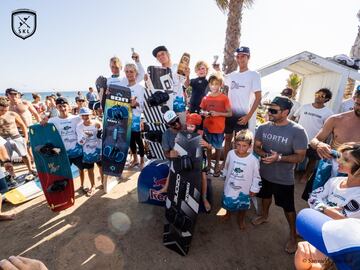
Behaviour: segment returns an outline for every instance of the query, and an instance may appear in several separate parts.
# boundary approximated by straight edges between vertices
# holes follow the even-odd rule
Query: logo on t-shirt
[[[245,88],[245,86],[244,85],[240,85],[240,84],[234,81],[231,81],[231,87],[232,89],[236,89]]]
[[[358,202],[355,200],[351,200],[348,204],[344,206],[344,209],[350,212],[355,212],[360,210],[360,206]]]
[[[305,111],[304,114],[305,115],[313,116],[321,119],[322,117],[323,116],[314,113],[308,112]]]
[[[264,132],[263,134],[263,138],[264,140],[271,141],[283,144],[287,144],[289,138],[287,137],[282,136],[273,134],[267,133]]]

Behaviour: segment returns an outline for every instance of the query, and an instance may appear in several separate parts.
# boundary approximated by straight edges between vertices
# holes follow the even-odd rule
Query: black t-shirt
[[[198,113],[200,112],[200,104],[202,99],[208,92],[209,91],[208,86],[208,80],[204,77],[197,77],[199,78],[191,79],[190,81],[190,85],[192,88],[192,92],[190,100],[190,112],[193,113],[195,112]]]

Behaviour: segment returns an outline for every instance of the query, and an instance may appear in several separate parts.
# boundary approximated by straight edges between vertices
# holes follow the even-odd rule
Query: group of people
[[[239,47],[234,55],[240,69],[229,74],[222,74],[217,66],[213,67],[215,72],[208,77],[210,68],[206,62],[200,61],[195,64],[196,78],[190,79],[190,68],[185,68],[185,76],[180,77],[176,75],[177,65],[172,63],[170,54],[166,46],[158,46],[153,51],[153,55],[162,66],[172,70],[173,86],[177,102],[181,100],[188,105],[188,111],[181,105],[164,113],[164,119],[169,127],[162,136],[162,146],[165,156],[170,159],[175,158],[179,155],[174,148],[177,134],[185,129],[191,132],[198,132],[202,135],[201,145],[204,149],[204,161],[202,173],[202,198],[206,210],[210,212],[211,206],[206,195],[207,186],[206,175],[213,171],[213,177],[225,177],[222,207],[226,210],[225,221],[234,213],[238,213],[239,229],[245,229],[245,213],[250,207],[251,197],[257,196],[261,201],[261,214],[251,221],[255,226],[268,222],[270,206],[274,197],[275,204],[283,209],[289,228],[289,237],[285,246],[285,251],[292,254],[297,250],[296,216],[294,192],[295,182],[295,167],[306,159],[305,170],[300,181],[307,182],[316,169],[317,161],[321,158],[332,159],[331,150],[335,149],[340,152],[339,165],[335,170],[348,176],[331,178],[324,186],[311,192],[309,200],[309,206],[335,219],[355,217],[360,218],[360,105],[360,89],[356,90],[351,100],[353,104],[340,114],[334,114],[325,104],[331,100],[332,94],[328,87],[316,90],[313,103],[301,105],[294,100],[294,91],[289,88],[284,89],[280,95],[264,105],[268,106],[268,121],[255,129],[252,120],[261,101],[261,83],[259,74],[249,69],[250,51],[249,47]],[[28,146],[27,128],[33,123],[33,118],[42,124],[53,123],[62,137],[70,162],[76,165],[80,170],[81,190],[90,197],[95,190],[94,163],[99,167],[101,177],[101,121],[94,119],[94,115],[101,115],[101,110],[104,106],[104,98],[109,89],[100,88],[97,94],[90,88],[87,96],[88,106],[82,105],[86,100],[81,96],[76,99],[77,107],[71,111],[67,98],[48,96],[46,105],[41,103],[38,96],[34,94],[34,104],[21,100],[19,93],[13,89],[6,89],[6,97],[0,97],[0,135],[1,141],[0,156],[6,170],[12,172],[10,158],[13,150],[22,157],[30,172],[36,173],[31,162],[31,152]],[[143,169],[145,152],[142,136],[142,115],[145,103],[143,81],[149,81],[137,53],[132,53],[133,62],[124,66],[125,76],[121,76],[122,64],[119,58],[114,57],[110,59],[111,76],[107,79],[107,86],[114,84],[130,88],[132,96],[131,103],[133,117],[130,148],[131,156],[130,168],[137,166]],[[85,170],[87,170],[91,185],[89,189],[84,188]],[[167,184],[159,192],[167,192]],[[1,214],[0,219],[13,218]],[[191,95],[185,94],[191,86]],[[210,162],[215,159],[215,166]]]

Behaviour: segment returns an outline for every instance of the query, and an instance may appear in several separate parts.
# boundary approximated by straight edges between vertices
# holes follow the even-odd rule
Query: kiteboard
[[[105,106],[103,121],[102,150],[102,167],[104,175],[104,191],[107,193],[111,191],[118,183],[125,165],[129,147],[131,135],[132,114],[131,105],[131,91],[129,88],[116,85],[110,83],[108,90],[109,93],[106,95]]]
[[[34,158],[35,163],[42,189],[51,210],[56,212],[67,209],[73,205],[75,200],[74,193],[74,188],[73,177],[67,153],[61,137],[56,128],[53,124],[49,123],[44,126],[37,124],[30,126],[29,131],[30,143]]]
[[[188,253],[193,235],[201,197],[201,172],[203,155],[202,154],[202,148],[200,145],[201,136],[199,134],[182,131],[177,135],[174,149],[179,153],[179,157],[175,158],[171,160],[169,180],[165,214],[166,219],[166,223],[164,227],[163,244],[168,248],[184,256]]]

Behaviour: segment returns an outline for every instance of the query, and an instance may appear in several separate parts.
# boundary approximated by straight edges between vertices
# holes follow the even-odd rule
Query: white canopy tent
[[[360,73],[353,69],[335,62],[306,51],[300,53],[264,67],[258,70],[262,78],[282,69],[284,69],[302,76],[303,81],[298,92],[299,92],[297,100],[302,104],[312,103],[314,99],[314,93],[319,89],[325,87],[329,88],[333,94],[333,99],[326,105],[335,112],[339,112],[340,107],[348,78],[350,78],[356,81],[360,81]]]

